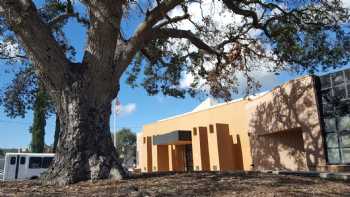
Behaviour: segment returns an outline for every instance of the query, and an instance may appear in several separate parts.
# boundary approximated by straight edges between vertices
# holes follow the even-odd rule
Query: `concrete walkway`
[[[337,180],[350,181],[350,173],[341,173],[325,172],[307,171],[261,171],[264,173],[269,173],[283,175],[291,175],[309,177],[319,177],[323,179]]]

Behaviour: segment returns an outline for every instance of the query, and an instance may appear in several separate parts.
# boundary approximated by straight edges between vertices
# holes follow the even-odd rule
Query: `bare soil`
[[[255,196],[259,197],[280,196],[286,197],[291,196],[350,196],[350,182],[324,180],[319,178],[279,175],[256,173],[207,173],[203,172],[199,173],[155,174],[152,174],[135,176],[129,179],[120,181],[107,180],[82,182],[72,185],[62,187],[58,186],[49,186],[41,185],[39,181],[0,182],[0,196],[221,196]]]

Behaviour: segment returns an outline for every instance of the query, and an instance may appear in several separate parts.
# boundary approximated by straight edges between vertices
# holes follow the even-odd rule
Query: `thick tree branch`
[[[120,24],[122,16],[122,1],[108,0],[84,0],[82,1],[88,8],[90,23],[88,31],[88,39],[87,45],[85,49],[83,60],[83,65],[89,67],[90,71],[96,75],[92,76],[101,79],[102,77],[110,81],[115,81],[115,78],[112,77],[113,67],[112,68],[116,48],[120,39]],[[105,73],[109,73],[108,75]]]
[[[177,17],[170,18],[167,20],[159,24],[157,24],[155,28],[160,28],[170,24],[176,23],[189,18],[190,16],[189,14],[185,14],[181,16],[175,16]]]
[[[69,66],[69,62],[65,55],[64,50],[61,48],[52,35],[50,28],[42,21],[38,14],[34,4],[31,0],[14,1],[12,0],[0,0],[0,14],[5,17],[6,21],[16,35],[17,39],[22,43],[30,59],[39,71],[45,81],[46,80],[48,85],[54,86],[56,89],[62,86],[65,78],[65,71]]]
[[[121,75],[127,67],[131,61],[137,51],[139,50],[151,40],[153,28],[159,21],[165,17],[167,13],[178,5],[185,1],[183,0],[165,0],[161,2],[158,2],[158,6],[151,10],[146,16],[145,21],[140,24],[135,32],[134,36],[124,45],[124,51],[121,53],[117,51],[114,62],[118,62],[119,66],[118,70],[117,75]]]
[[[182,38],[187,39],[194,45],[199,49],[203,50],[210,54],[216,55],[220,55],[220,53],[214,48],[210,46],[204,42],[189,30],[183,30],[168,28],[161,28],[163,29],[158,29],[154,31],[154,36],[155,34],[157,38]]]
[[[52,27],[59,23],[60,23],[70,18],[72,18],[72,17],[77,19],[77,21],[86,25],[89,25],[89,21],[84,19],[85,18],[81,18],[79,13],[69,13],[61,15],[60,15],[54,18],[48,23],[50,27]]]

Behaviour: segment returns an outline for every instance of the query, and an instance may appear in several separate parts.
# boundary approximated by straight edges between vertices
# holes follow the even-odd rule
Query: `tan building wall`
[[[250,170],[251,168],[252,160],[250,150],[250,144],[247,131],[248,129],[248,121],[245,108],[245,104],[249,101],[243,99],[242,101],[234,102],[201,111],[190,113],[166,120],[160,121],[143,126],[142,137],[150,137],[171,132],[177,130],[187,130],[192,131],[192,137],[193,163],[194,169],[204,170],[202,166],[202,160],[207,163],[209,159],[210,170],[214,170],[215,166],[218,171],[220,169],[219,156],[219,151],[217,143],[218,140],[216,124],[222,123],[228,125],[228,130],[230,138],[235,137],[231,141],[236,144],[238,135],[240,139],[241,152],[239,153],[243,159],[245,163],[238,165],[243,170]],[[199,148],[199,136],[208,135],[208,146],[209,158],[201,158],[201,149]],[[140,156],[139,168],[144,172],[147,171],[145,167],[147,164],[147,156],[146,149],[142,148]],[[152,169],[158,169],[158,160],[160,159],[157,154],[157,145],[152,145],[152,153],[153,165]],[[200,131],[201,135],[193,136],[193,127]],[[178,149],[177,156],[182,155],[181,145],[177,145],[175,149]],[[209,130],[209,125],[213,125],[213,134]],[[184,170],[182,166],[178,169]],[[204,150],[203,155],[207,154]],[[202,137],[204,142],[205,137]],[[201,146],[205,146],[205,142],[204,144]]]
[[[311,170],[320,165],[325,165],[325,158],[321,128],[315,87],[313,77],[307,76],[294,80],[292,80],[274,89],[270,93],[256,99],[251,103],[247,107],[249,118],[249,131],[251,134],[252,154],[254,159],[254,163],[257,169],[264,169],[268,168],[273,169]]]
[[[291,81],[276,88],[264,95],[256,98],[246,99],[220,104],[208,109],[188,113],[152,123],[144,126],[141,135],[144,140],[138,140],[138,146],[142,147],[138,166],[143,172],[160,171],[183,171],[187,169],[187,162],[185,144],[192,144],[193,170],[246,170],[259,169],[279,169],[302,170],[314,169],[318,165],[325,164],[322,139],[319,121],[316,96],[312,77],[308,76]],[[166,134],[178,130],[191,131],[192,141],[180,141],[165,145],[155,145],[151,142],[151,138],[156,135]]]

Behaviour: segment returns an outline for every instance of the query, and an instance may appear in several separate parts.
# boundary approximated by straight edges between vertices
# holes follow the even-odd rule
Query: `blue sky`
[[[148,96],[146,92],[140,88],[133,89],[125,84],[125,78],[121,78],[121,89],[119,93],[119,99],[122,106],[130,106],[128,107],[124,107],[123,113],[117,116],[117,129],[124,127],[130,128],[133,132],[138,133],[141,129],[142,125],[164,118],[190,111],[198,105],[203,98],[192,98],[178,99],[170,97],[165,97],[161,95],[153,96]],[[29,132],[29,128],[33,119],[32,112],[28,113],[25,118],[21,118],[11,119],[7,117],[2,107],[0,107],[0,148],[15,148],[26,147],[30,144],[31,136]],[[80,27],[73,21],[68,24],[65,28],[65,31],[71,44],[77,48],[77,55],[76,59],[80,60],[82,56],[82,52],[85,40],[85,32],[84,28]],[[279,76],[267,75],[262,77],[261,82],[265,85],[260,91],[267,90],[297,76],[295,74],[287,73],[283,73]],[[8,85],[13,76],[13,72],[4,72],[7,70],[11,69],[11,66],[0,64],[0,89],[2,89]],[[52,144],[55,125],[55,117],[51,116],[47,121],[45,140],[46,144]],[[126,35],[130,35],[133,31],[141,19],[136,16],[134,16],[123,23],[124,30]],[[113,130],[113,123],[111,120],[111,129]],[[113,120],[113,114],[110,119]]]

